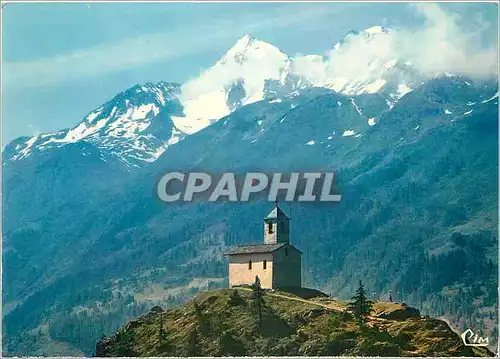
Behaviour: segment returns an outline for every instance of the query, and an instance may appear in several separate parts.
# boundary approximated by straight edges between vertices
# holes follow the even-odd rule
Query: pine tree
[[[193,303],[195,313],[198,319],[202,316],[202,312],[201,308],[199,304],[195,299]]]
[[[160,314],[161,321],[160,319],[159,336],[159,340],[160,344],[163,344],[165,342],[166,338],[166,332],[164,328],[163,313]]]
[[[163,313],[161,313],[161,318],[159,330],[159,350],[162,355],[160,356],[166,356],[165,354],[170,352],[172,348],[171,342],[170,342],[167,331],[165,330],[164,325]]]
[[[253,293],[252,295],[253,301],[258,313],[259,321],[259,328],[261,327],[262,319],[262,308],[263,300],[262,296],[263,292],[261,286],[260,280],[258,276],[256,276],[254,284],[252,286]]]
[[[347,307],[349,311],[351,311],[357,320],[361,323],[363,323],[372,310],[373,301],[369,300],[366,296],[366,292],[363,285],[361,279],[359,282],[359,286],[356,292],[356,295],[352,297],[352,302],[349,303]]]
[[[187,356],[198,356],[200,355],[198,345],[199,347],[198,338],[198,330],[195,328],[189,332],[188,341],[187,352]]]

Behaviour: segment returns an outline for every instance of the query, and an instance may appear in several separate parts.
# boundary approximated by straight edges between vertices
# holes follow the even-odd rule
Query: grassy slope
[[[359,326],[348,312],[322,307],[343,307],[342,303],[330,302],[326,299],[318,300],[316,305],[314,301],[306,302],[266,294],[262,323],[259,328],[258,316],[252,304],[251,291],[238,289],[239,299],[231,299],[231,289],[202,292],[184,306],[164,312],[152,312],[129,323],[112,337],[104,339],[102,356],[210,356],[233,355],[271,356],[276,355],[295,356],[344,355],[386,356],[487,356],[492,354],[485,349],[475,349],[464,346],[457,334],[453,332],[445,322],[435,319],[417,316],[401,320],[382,319],[378,315],[405,309],[400,304],[376,303],[373,315],[365,325]]]

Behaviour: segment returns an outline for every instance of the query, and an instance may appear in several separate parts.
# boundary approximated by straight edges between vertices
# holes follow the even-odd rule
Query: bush
[[[342,354],[347,350],[352,348],[356,346],[356,341],[353,339],[338,339],[331,341],[327,344],[326,348],[326,352],[325,354],[329,356],[337,356]]]

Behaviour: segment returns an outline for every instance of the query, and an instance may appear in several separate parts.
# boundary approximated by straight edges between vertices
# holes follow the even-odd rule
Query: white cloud
[[[321,79],[326,77],[328,62],[324,60],[322,56],[316,55],[300,55],[300,54],[295,57],[293,64],[293,72],[301,75],[308,79]]]
[[[378,33],[368,41],[362,36],[349,36],[339,50],[329,51],[327,60],[321,61],[318,57],[306,56],[297,56],[294,70],[301,75],[318,79],[328,79],[340,89],[347,80],[364,82],[379,79],[386,66],[392,65],[395,58],[411,62],[415,68],[425,76],[431,77],[448,72],[479,78],[497,76],[498,60],[498,50],[496,46],[481,49],[480,40],[483,31],[487,28],[483,24],[472,31],[461,25],[462,19],[456,14],[444,11],[440,6],[434,3],[419,3],[410,5],[425,19],[423,26],[414,30],[404,29],[394,29],[388,33]]]
[[[410,59],[419,70],[426,74],[432,75],[441,74],[446,71],[475,77],[483,77],[497,74],[498,60],[498,49],[493,47],[482,49],[480,45],[481,29],[479,28],[475,31],[466,30],[461,23],[461,19],[455,14],[446,12],[436,4],[422,4],[413,5],[418,12],[426,18],[425,26],[420,30],[406,34],[412,41],[406,43],[406,47],[403,47],[403,52],[411,55]]]

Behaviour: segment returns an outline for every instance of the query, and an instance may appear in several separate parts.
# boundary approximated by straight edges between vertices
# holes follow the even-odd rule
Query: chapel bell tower
[[[290,220],[280,208],[276,202],[274,209],[264,219],[264,243],[267,244],[285,243],[289,243],[289,236],[290,230],[289,222]]]

